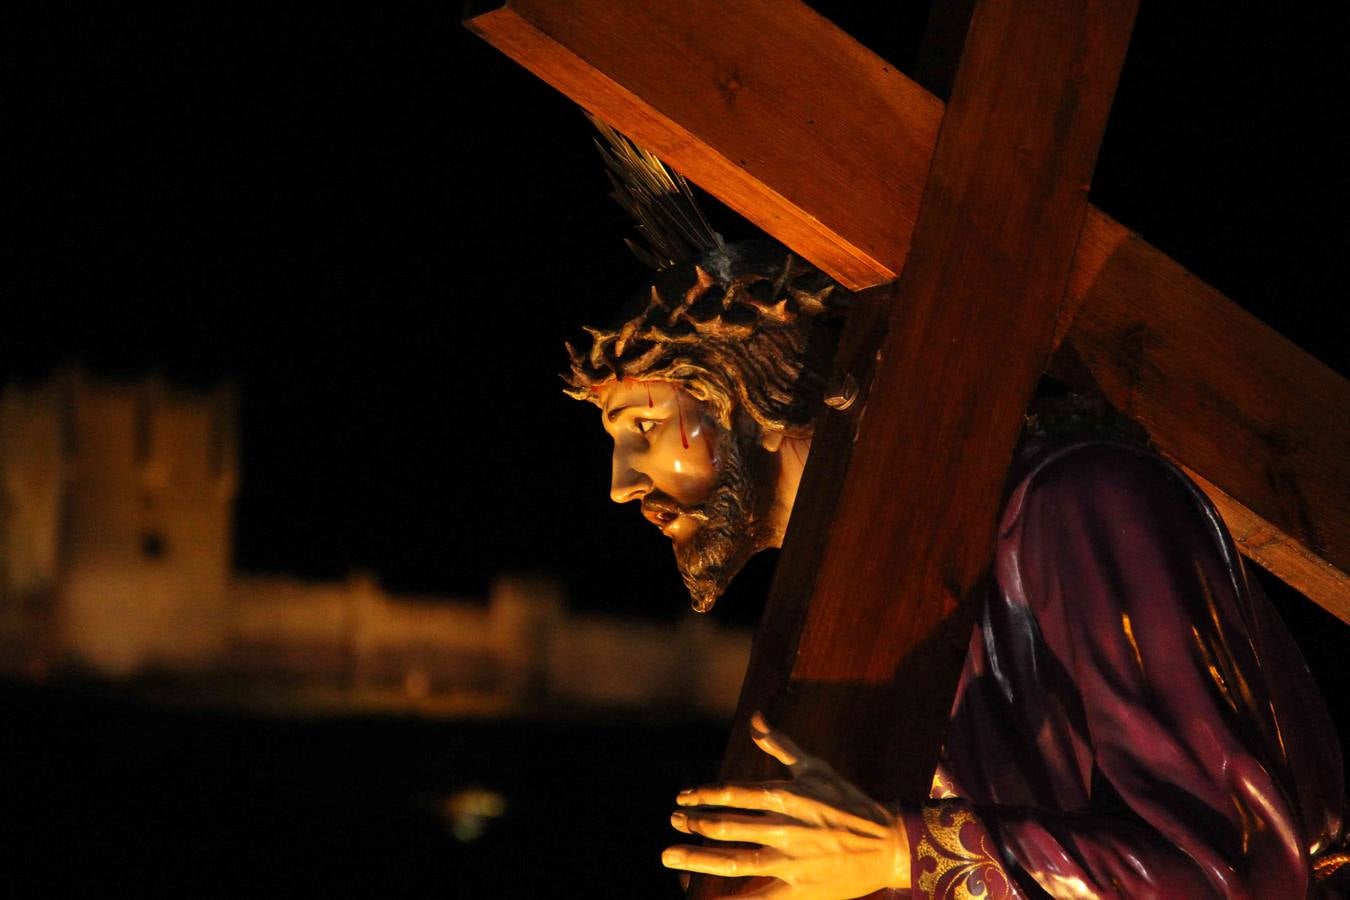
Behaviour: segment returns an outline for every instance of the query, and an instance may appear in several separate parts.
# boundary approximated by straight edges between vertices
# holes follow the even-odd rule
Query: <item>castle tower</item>
[[[38,672],[44,670],[50,641],[55,589],[59,579],[60,535],[64,497],[64,466],[62,408],[58,389],[49,384],[31,389],[8,384],[0,392],[0,666],[15,671]]]
[[[66,471],[57,626],[59,643],[72,660],[112,675],[126,675],[147,668],[189,669],[211,665],[224,649],[228,626],[225,589],[230,567],[232,503],[237,485],[235,397],[228,388],[204,396],[170,388],[154,379],[135,385],[106,384],[70,373],[59,386],[65,394]]]
[[[58,574],[58,547],[64,468],[61,404],[54,384],[29,389],[10,384],[0,391],[0,605],[32,606],[49,598]]]

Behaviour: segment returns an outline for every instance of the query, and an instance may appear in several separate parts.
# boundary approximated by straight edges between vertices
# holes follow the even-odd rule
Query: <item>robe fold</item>
[[[1178,470],[1147,451],[1107,441],[1084,441],[1055,447],[1027,447],[1001,520],[986,607],[972,636],[930,802],[900,807],[910,839],[914,898],[1096,897],[1303,898],[1310,892],[1310,858],[1340,840],[1344,805],[1342,755],[1327,709],[1289,633],[1255,582],[1248,579],[1230,537],[1208,499]]]

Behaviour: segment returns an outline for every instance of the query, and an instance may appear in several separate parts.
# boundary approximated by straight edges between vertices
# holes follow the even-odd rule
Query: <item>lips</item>
[[[687,540],[692,530],[690,527],[678,528],[676,523],[684,520],[695,529],[707,521],[707,514],[698,506],[687,506],[669,495],[659,491],[654,491],[642,498],[641,505],[641,514],[668,537],[676,541]]]
[[[668,510],[650,509],[644,508],[642,512],[644,517],[664,533],[666,533],[670,525],[674,523],[679,517],[677,513]]]

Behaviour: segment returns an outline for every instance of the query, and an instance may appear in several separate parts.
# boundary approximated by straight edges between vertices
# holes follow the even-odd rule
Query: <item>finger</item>
[[[744,784],[728,782],[708,785],[682,791],[675,797],[678,806],[701,806],[724,807],[782,813],[786,811],[787,795],[782,789],[788,782],[767,782]]]
[[[805,753],[785,734],[770,727],[760,713],[756,712],[750,719],[751,736],[758,747],[792,770],[795,776],[815,762],[815,758]]]
[[[789,782],[766,782],[746,785],[730,784],[710,785],[682,792],[675,798],[681,807],[720,807],[782,814],[798,822],[813,824],[832,822],[854,832],[875,837],[886,833],[886,826],[838,808],[829,803],[795,793]]]
[[[795,791],[793,782],[775,781],[748,784],[730,783],[713,784],[680,792],[676,798],[677,805],[684,807],[720,807],[782,814],[802,822],[812,823],[828,821],[835,821],[866,834],[876,832],[883,827],[830,804]]]
[[[712,784],[682,791],[676,797],[677,805],[683,807],[721,807],[783,814],[801,822],[810,823],[832,821],[864,834],[877,834],[885,831],[885,826],[840,808],[835,805],[800,793],[793,782],[773,781],[747,784],[733,783]]]
[[[765,848],[723,848],[676,845],[664,849],[661,863],[668,868],[728,877],[760,875],[770,875],[783,858],[777,851]]]
[[[672,827],[684,833],[700,835],[714,840],[757,844],[784,850],[790,846],[801,846],[817,837],[816,831],[784,817],[775,815],[759,816],[711,811],[688,810],[674,812],[671,817]]]

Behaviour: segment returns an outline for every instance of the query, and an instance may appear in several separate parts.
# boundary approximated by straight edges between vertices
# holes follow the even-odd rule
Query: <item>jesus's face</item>
[[[611,382],[600,389],[604,425],[614,442],[611,479],[611,498],[618,503],[641,501],[643,515],[678,545],[691,539],[701,525],[696,516],[685,514],[674,506],[692,509],[703,503],[711,492],[718,470],[715,425],[704,420],[702,406],[673,383],[630,380]]]
[[[672,382],[629,380],[611,382],[598,389],[604,427],[614,441],[610,497],[616,502],[640,501],[643,516],[673,541],[678,566],[697,611],[707,611],[748,557],[760,548],[757,537],[766,504],[773,494],[763,486],[769,470],[767,456],[758,443],[723,429],[705,415],[704,406]]]

